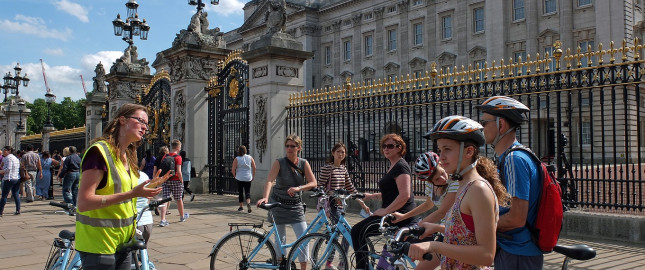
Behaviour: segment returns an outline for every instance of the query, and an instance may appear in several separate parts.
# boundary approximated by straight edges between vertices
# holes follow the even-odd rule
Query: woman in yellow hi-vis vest
[[[81,165],[81,173],[78,196],[78,206],[76,216],[76,250],[80,252],[83,269],[130,269],[131,260],[129,253],[117,253],[117,249],[131,240],[135,233],[136,225],[134,219],[136,214],[134,197],[151,197],[157,195],[161,190],[159,184],[168,179],[169,173],[161,178],[158,171],[151,180],[138,184],[139,173],[136,150],[148,129],[148,118],[145,107],[135,104],[125,104],[116,112],[115,116],[109,123],[102,136],[94,140],[84,155]]]

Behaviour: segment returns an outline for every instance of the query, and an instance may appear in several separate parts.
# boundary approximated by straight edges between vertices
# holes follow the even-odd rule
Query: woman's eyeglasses
[[[384,149],[393,149],[400,146],[399,144],[383,144],[382,147]]]
[[[149,128],[148,122],[147,124],[143,119],[138,117],[131,116],[127,118],[129,118],[134,119],[140,123],[140,124],[145,126],[148,130]]]
[[[296,148],[299,146],[295,145],[293,145],[287,144],[289,145],[285,145],[285,148]]]

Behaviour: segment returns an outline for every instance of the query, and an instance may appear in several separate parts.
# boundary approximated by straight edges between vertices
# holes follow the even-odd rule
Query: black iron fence
[[[526,61],[493,63],[480,69],[469,67],[437,68],[433,62],[424,74],[401,76],[376,81],[352,82],[348,79],[345,85],[307,91],[290,96],[287,132],[301,135],[304,141],[302,157],[309,160],[315,172],[319,172],[334,143],[341,141],[349,146],[348,167],[357,187],[363,191],[377,191],[379,178],[385,173],[387,162],[379,152],[379,140],[385,133],[400,133],[407,144],[406,160],[412,162],[421,153],[435,148],[433,142],[421,138],[441,117],[457,114],[479,120],[480,114],[474,107],[488,97],[496,95],[512,96],[530,107],[530,122],[522,126],[517,135],[520,142],[532,148],[544,161],[556,164],[559,169],[558,178],[564,189],[564,201],[568,206],[615,212],[642,213],[645,207],[643,200],[645,165],[643,159],[645,132],[645,92],[642,87],[644,68],[641,58],[643,48],[636,39],[634,45],[615,48],[612,43],[609,50],[587,48],[586,53],[567,51],[564,56],[557,43],[553,55],[538,56],[532,61],[528,55]],[[415,194],[421,195],[423,191],[421,182],[413,180]],[[494,159],[494,153],[490,147],[482,147],[482,153]]]

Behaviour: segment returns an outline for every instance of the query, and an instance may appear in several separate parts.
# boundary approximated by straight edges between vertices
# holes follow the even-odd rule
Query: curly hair
[[[474,141],[465,141],[464,147],[472,146],[474,149],[474,154],[471,162],[475,162],[477,160],[476,170],[479,175],[483,178],[488,181],[492,188],[498,201],[499,205],[504,206],[509,206],[511,198],[507,191],[505,187],[502,183],[496,166],[492,160],[486,157],[480,156],[479,149]]]
[[[115,156],[119,157],[121,156],[118,139],[121,125],[119,120],[121,116],[125,117],[129,117],[138,111],[143,111],[147,113],[146,107],[138,104],[131,104],[125,104],[116,112],[114,117],[108,124],[104,130],[103,135],[94,139],[90,144],[100,141],[105,141],[114,152]],[[137,163],[137,148],[141,145],[142,141],[136,141],[127,146],[126,155],[126,160],[131,171],[134,170],[135,175],[139,178],[139,167]]]

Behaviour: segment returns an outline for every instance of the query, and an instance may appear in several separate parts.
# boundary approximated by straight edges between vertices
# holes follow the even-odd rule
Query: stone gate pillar
[[[208,106],[207,99],[208,95],[204,90],[209,80],[217,74],[217,62],[224,59],[230,50],[226,49],[226,43],[222,37],[223,33],[218,28],[206,29],[191,27],[193,21],[192,19],[188,29],[180,30],[170,48],[158,53],[156,58],[152,65],[157,70],[165,69],[169,72],[171,89],[171,140],[176,139],[182,141],[182,148],[187,154],[196,170],[198,177],[191,180],[191,189],[197,192],[207,192],[208,170],[206,166],[208,162],[208,132],[207,128],[208,118]],[[202,25],[208,27],[208,19],[200,12],[195,14],[192,18],[201,17]]]
[[[124,55],[117,59],[111,67],[110,72],[105,79],[108,83],[108,88],[109,114],[108,119],[112,119],[117,110],[123,105],[129,103],[135,103],[137,96],[141,94],[143,88],[149,84],[152,78],[148,64],[145,58],[138,59],[137,47],[133,45],[129,45],[124,51]]]
[[[250,112],[251,129],[250,136],[250,153],[256,161],[256,178],[252,187],[252,198],[260,198],[270,168],[274,160],[285,155],[284,145],[286,122],[286,107],[289,101],[289,94],[304,91],[303,62],[314,55],[310,52],[303,51],[303,45],[288,34],[281,32],[268,33],[249,45],[248,51],[241,55],[249,64]]]
[[[95,69],[96,76],[93,79],[93,87],[92,91],[87,93],[85,105],[86,109],[86,140],[85,144],[87,148],[92,140],[102,135],[103,127],[103,112],[110,109],[104,107],[108,99],[107,87],[105,83],[106,77],[105,71],[102,63],[98,63]]]

